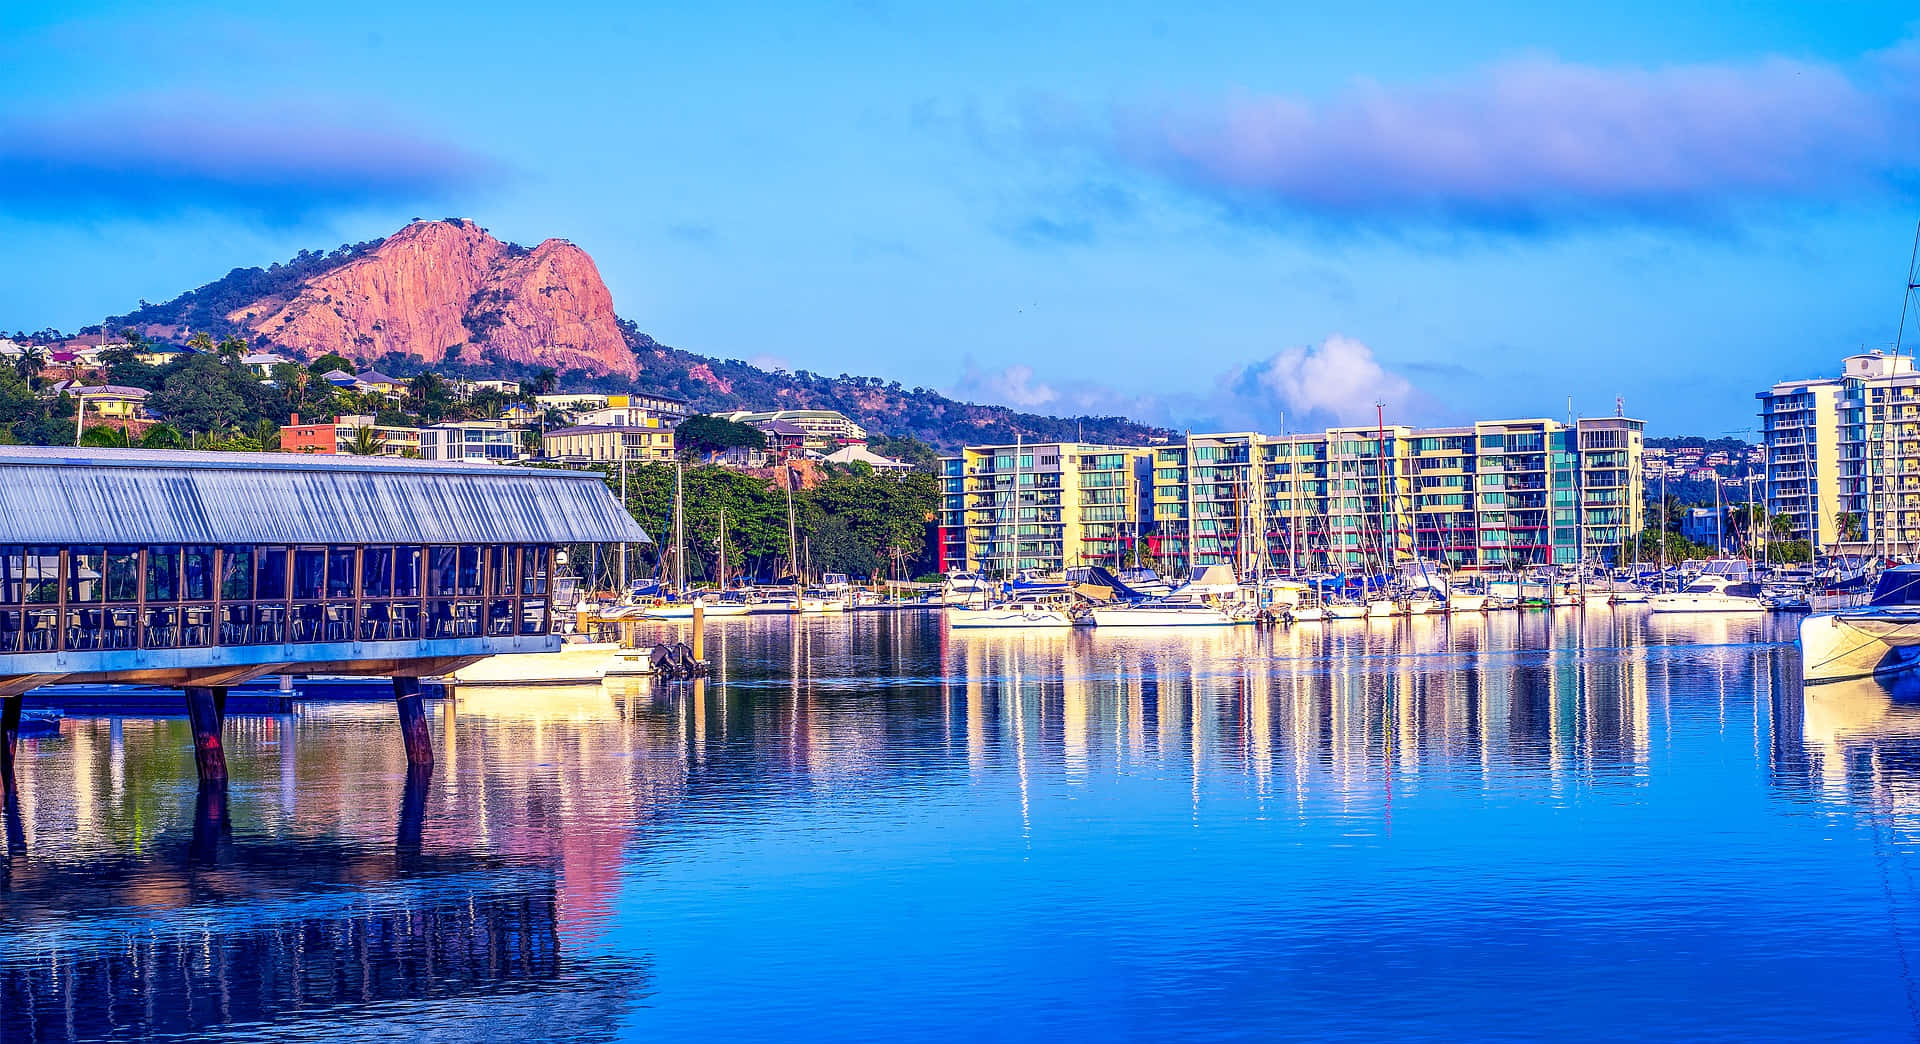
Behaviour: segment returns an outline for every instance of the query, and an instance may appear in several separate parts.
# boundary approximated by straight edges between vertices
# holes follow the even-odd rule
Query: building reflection
[[[234,837],[221,791],[202,791],[185,824],[128,849],[25,850],[20,838],[8,847],[4,878],[4,942],[0,942],[0,1037],[12,1042],[199,1036],[224,1028],[262,1029],[297,1019],[309,1033],[315,1024],[338,1024],[344,1037],[361,1027],[484,1017],[522,1023],[530,1034],[557,1012],[602,1029],[624,1010],[645,970],[569,957],[559,924],[558,874],[551,864],[420,848],[424,779],[405,784],[394,842],[375,846],[314,836]]]
[[[989,776],[1016,780],[1021,829],[1031,829],[1047,795],[1120,776],[1152,780],[1199,806],[1224,789],[1249,793],[1270,812],[1365,814],[1390,824],[1392,807],[1432,779],[1496,790],[1520,775],[1550,789],[1638,782],[1659,763],[1658,737],[1689,716],[1770,744],[1777,780],[1901,779],[1889,736],[1920,735],[1920,706],[1867,700],[1798,712],[1797,659],[1777,626],[1655,619],[1641,613],[1539,613],[1343,622],[1281,630],[948,632],[933,613],[735,621],[708,629],[713,677],[688,684],[635,679],[596,688],[473,691],[438,706],[439,774],[410,786],[387,704],[308,706],[295,715],[229,721],[230,806],[223,812],[195,804],[184,721],[76,718],[53,740],[23,741],[0,911],[6,1040],[160,1034],[332,1013],[352,1003],[497,1006],[508,994],[599,1009],[594,1027],[645,987],[644,968],[599,963],[623,882],[688,831],[743,828],[823,787],[857,786],[863,802],[908,802]]]

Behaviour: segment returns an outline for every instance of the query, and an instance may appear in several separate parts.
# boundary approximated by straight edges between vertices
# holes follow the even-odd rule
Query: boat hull
[[[1653,613],[1759,614],[1766,611],[1765,605],[1755,598],[1710,594],[1692,595],[1684,593],[1654,595],[1647,601]]]
[[[620,648],[617,643],[569,643],[554,653],[516,653],[491,656],[455,671],[451,680],[459,686],[516,686],[596,684],[604,678]]]
[[[1487,597],[1483,595],[1450,595],[1447,601],[1448,612],[1465,613],[1473,613],[1485,611],[1487,603]]]
[[[1292,608],[1286,615],[1290,621],[1299,623],[1318,622],[1326,619],[1326,610],[1321,607]]]
[[[693,616],[693,608],[689,606],[676,605],[652,608],[642,611],[640,619],[662,621],[677,621],[690,622]],[[747,616],[752,612],[748,605],[736,603],[721,605],[704,606],[704,618],[711,619]]]
[[[1876,614],[1822,614],[1806,617],[1799,624],[1799,639],[1803,657],[1803,678],[1807,685],[1903,673],[1920,666],[1920,613],[1880,613]]]
[[[1095,625],[1102,628],[1228,626],[1252,622],[1237,619],[1220,610],[1209,607],[1176,608],[1096,608],[1090,612]]]
[[[1367,606],[1344,604],[1340,605],[1328,606],[1325,611],[1330,619],[1359,619],[1368,616]]]
[[[1067,628],[1073,626],[1073,621],[1065,612],[1056,610],[977,609],[950,606],[945,609],[945,617],[949,627],[957,629],[996,629]]]

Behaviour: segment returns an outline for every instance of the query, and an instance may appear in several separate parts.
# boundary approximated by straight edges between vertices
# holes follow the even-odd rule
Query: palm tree
[[[81,446],[111,448],[128,448],[132,442],[124,430],[106,425],[96,425],[86,428],[81,435],[79,441]]]
[[[251,434],[260,445],[263,451],[277,451],[280,447],[280,428],[268,418],[262,418],[255,423]]]
[[[176,449],[182,445],[183,439],[178,429],[167,423],[158,423],[147,429],[140,441],[141,447],[152,449]]]
[[[346,447],[346,452],[355,455],[380,455],[384,448],[384,438],[369,425],[356,428]]]
[[[532,384],[536,395],[551,394],[559,382],[556,371],[550,367],[540,369],[533,377]]]
[[[543,444],[541,434],[537,429],[528,428],[522,430],[520,438],[522,451],[529,457],[539,457]]]

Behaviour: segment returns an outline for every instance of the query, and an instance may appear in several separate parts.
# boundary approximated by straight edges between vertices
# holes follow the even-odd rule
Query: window
[[[221,582],[221,599],[227,601],[250,601],[253,597],[254,552],[251,548],[228,547],[224,553]]]
[[[139,597],[139,572],[138,549],[130,547],[112,547],[107,549],[105,556],[105,597],[109,602],[136,602]]]
[[[423,554],[420,546],[399,546],[394,548],[393,587],[392,593],[395,597],[410,598],[419,596],[421,592],[420,578]]]
[[[390,547],[367,547],[362,552],[362,590],[366,598],[384,598],[392,595],[394,550]]]
[[[283,601],[287,599],[289,591],[288,558],[287,548],[281,546],[258,548],[255,553],[255,588],[254,597],[259,600]]]
[[[90,603],[102,601],[104,597],[104,551],[100,548],[77,547],[70,549],[67,601],[71,603]]]
[[[146,588],[145,595],[147,602],[176,601],[179,595],[180,552],[178,547],[154,547],[147,550]]]
[[[299,548],[294,551],[293,584],[293,596],[295,601],[316,601],[320,599],[325,588],[326,551],[320,548]]]
[[[327,564],[326,591],[328,599],[344,599],[354,597],[354,550],[350,547],[333,546],[327,550]]]
[[[190,601],[212,601],[215,584],[214,569],[214,549],[210,547],[186,547],[183,552],[182,587],[183,597]]]
[[[428,549],[427,584],[427,594],[436,597],[448,597],[455,594],[456,581],[457,549],[451,546],[435,546]]]

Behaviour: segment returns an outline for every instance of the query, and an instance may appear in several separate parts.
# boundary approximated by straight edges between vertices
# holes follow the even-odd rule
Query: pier
[[[436,464],[385,458],[105,449],[0,447],[0,777],[9,793],[24,693],[66,682],[127,683],[178,688],[193,731],[197,774],[203,786],[225,786],[223,734],[227,687],[267,675],[291,673],[390,677],[409,766],[430,772],[434,754],[421,704],[420,681],[497,654],[557,652],[550,599],[557,546],[578,543],[651,542],[595,474],[539,468]]]

